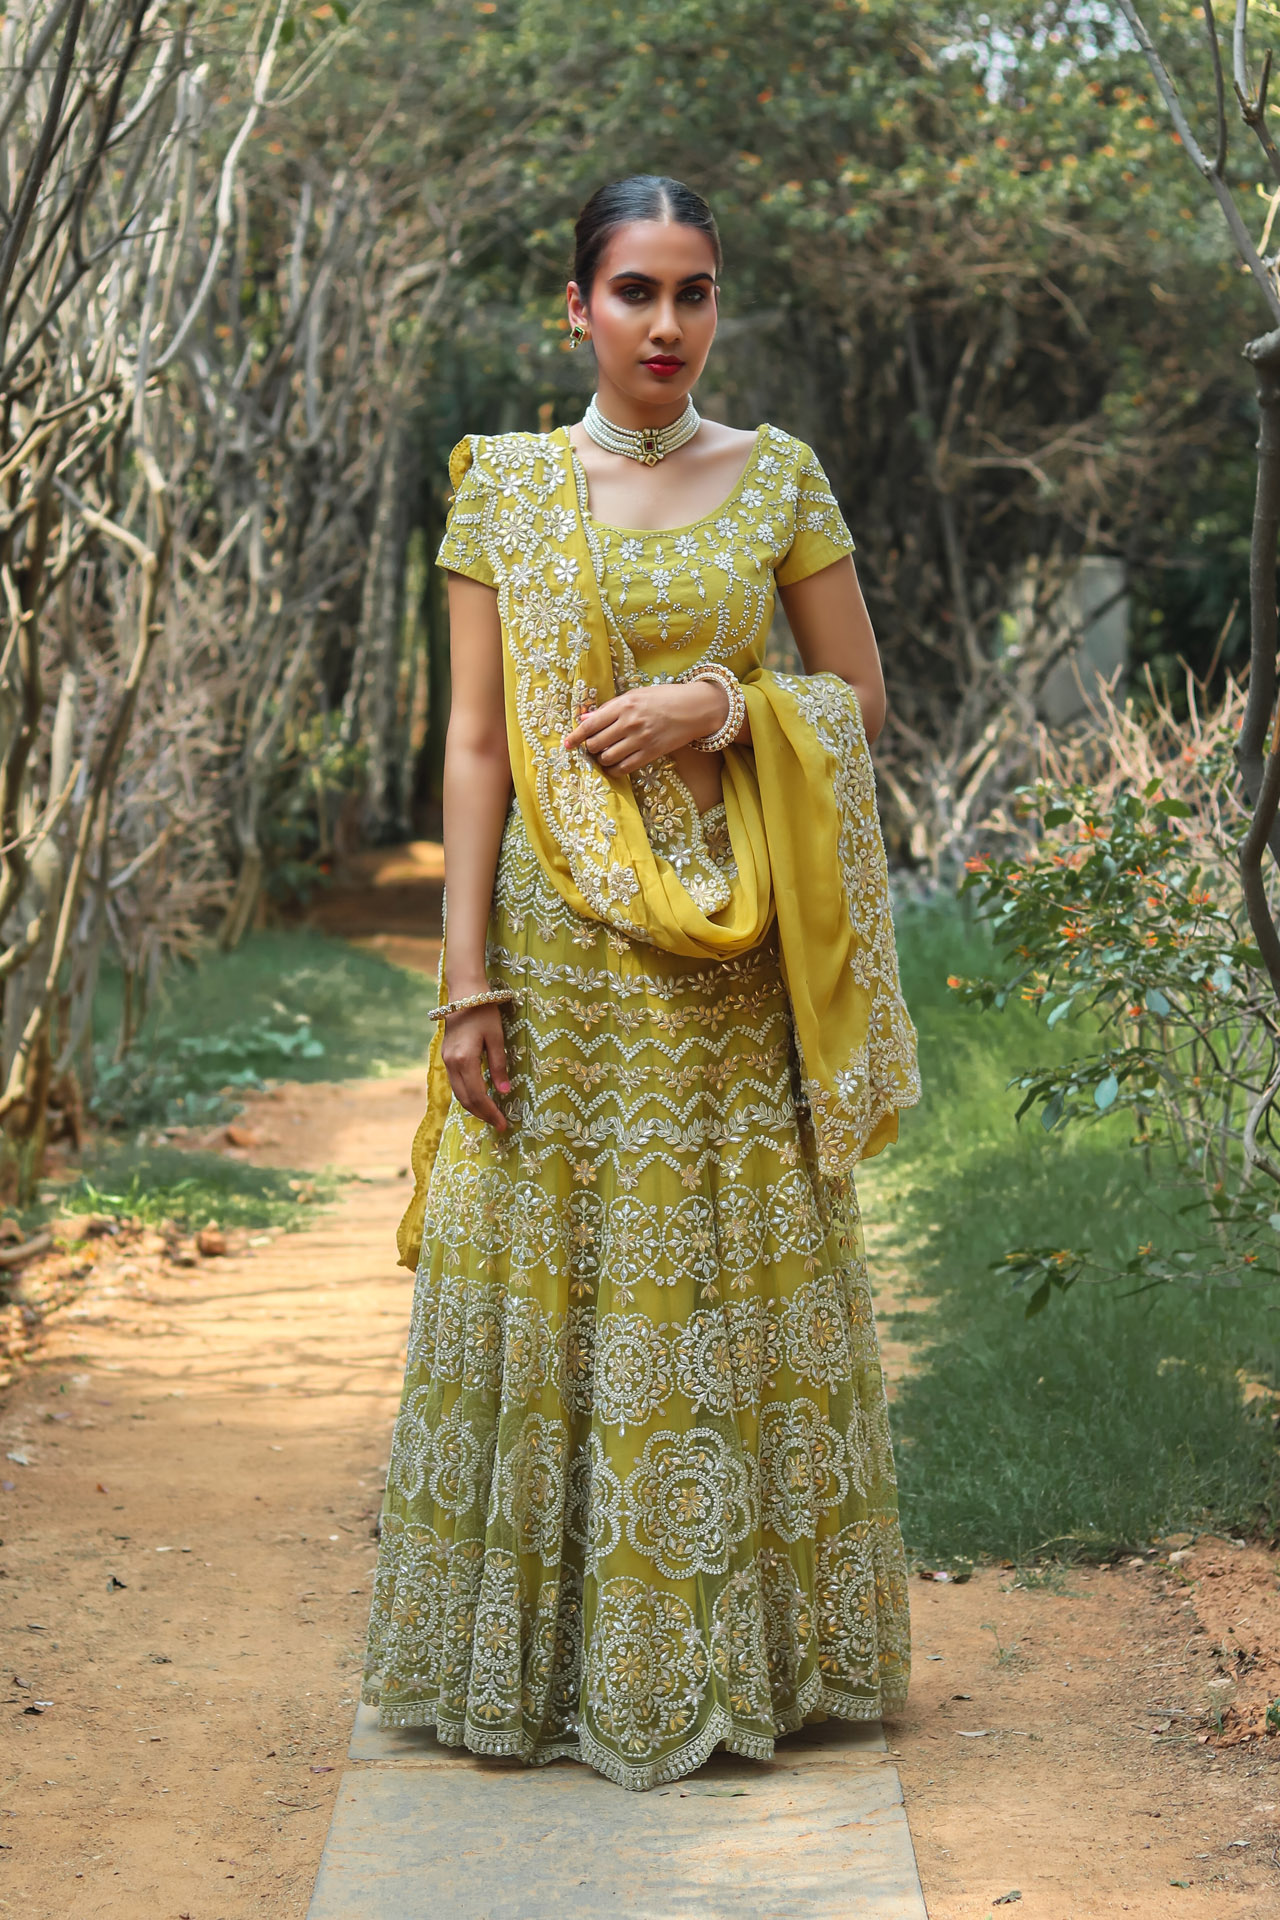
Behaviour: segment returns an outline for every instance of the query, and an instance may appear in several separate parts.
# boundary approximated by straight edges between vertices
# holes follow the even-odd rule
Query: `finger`
[[[506,1056],[504,1032],[499,1018],[485,1036],[485,1048],[490,1078],[499,1093],[505,1094],[510,1091],[510,1076]]]
[[[478,1060],[469,1063],[469,1071],[463,1075],[465,1091],[460,1097],[468,1111],[499,1132],[505,1131],[507,1126],[506,1117],[485,1088]]]
[[[620,720],[607,730],[602,731],[584,743],[584,748],[598,759],[607,751],[615,751],[629,739],[634,737],[634,723],[628,723]]]
[[[599,706],[591,709],[580,715],[576,727],[565,737],[564,746],[569,747],[580,746],[604,728],[616,723],[618,719],[618,695]]]

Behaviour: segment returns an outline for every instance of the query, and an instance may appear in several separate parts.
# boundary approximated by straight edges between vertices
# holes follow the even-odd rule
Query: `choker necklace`
[[[702,423],[690,397],[680,418],[667,426],[652,428],[630,429],[617,426],[602,414],[593,395],[581,424],[588,436],[605,450],[632,458],[648,466],[653,466],[693,437]]]

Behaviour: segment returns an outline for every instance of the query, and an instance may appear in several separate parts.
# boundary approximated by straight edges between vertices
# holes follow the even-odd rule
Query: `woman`
[[[453,453],[454,502],[439,561],[449,572],[453,689],[444,792],[448,924],[426,1117],[413,1147],[417,1192],[400,1230],[401,1263],[418,1268],[408,1363],[385,1504],[365,1693],[387,1725],[434,1725],[441,1741],[538,1763],[570,1755],[639,1790],[695,1769],[718,1744],[759,1759],[809,1717],[877,1718],[902,1704],[908,1669],[907,1602],[886,1411],[850,1167],[896,1135],[896,1110],[918,1098],[913,1031],[901,1002],[867,740],[883,723],[884,685],[843,522],[815,455],[774,427],[747,434],[699,419],[689,398],[715,337],[720,244],[707,204],[680,182],[640,175],[600,189],[580,215],[568,321],[596,352],[599,391],[583,423],[553,433],[469,437]],[[809,676],[760,670],[777,588]]]

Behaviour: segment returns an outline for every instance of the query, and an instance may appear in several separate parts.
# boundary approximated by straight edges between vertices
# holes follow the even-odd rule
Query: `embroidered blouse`
[[[730,661],[747,651],[772,622],[776,585],[792,585],[856,550],[817,455],[805,443],[774,427],[762,425],[738,484],[716,510],[685,526],[657,531],[618,528],[583,515],[598,581],[610,615],[634,658],[637,679],[672,678],[697,659]],[[474,463],[461,478],[437,564],[489,586],[497,585],[483,543],[483,479]],[[587,489],[575,454],[582,494]]]

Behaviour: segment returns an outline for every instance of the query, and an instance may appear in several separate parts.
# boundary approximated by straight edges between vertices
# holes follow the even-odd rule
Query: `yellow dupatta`
[[[571,447],[562,428],[549,435],[476,436],[455,447],[449,468],[455,490],[471,467],[483,484],[482,544],[499,595],[508,740],[515,793],[529,841],[550,880],[574,912],[690,960],[731,959],[760,944],[776,917],[780,952],[821,1173],[835,1178],[897,1137],[897,1112],[920,1097],[914,1031],[901,998],[884,848],[877,814],[873,770],[856,694],[835,675],[787,676],[763,669],[764,631],[731,665],[744,685],[753,744],[724,754],[723,799],[737,875],[689,885],[663,854],[651,818],[674,807],[697,837],[691,798],[667,761],[634,779],[609,776],[588,753],[561,745],[583,704],[604,702],[634,678],[634,664],[610,623],[595,569]],[[428,1065],[428,1107],[412,1146],[415,1193],[397,1232],[401,1265],[417,1266],[430,1175],[451,1097],[437,1024]]]

